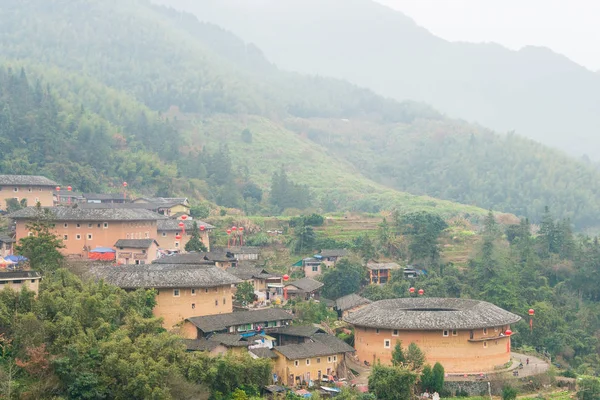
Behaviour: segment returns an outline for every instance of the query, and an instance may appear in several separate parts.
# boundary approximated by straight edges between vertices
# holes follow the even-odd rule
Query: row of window
[[[452,336],[458,336],[458,331],[454,329],[452,330],[446,329],[442,331],[442,336],[445,337],[449,337],[451,331]],[[399,334],[399,330],[395,329],[392,332],[392,336],[398,336]],[[482,329],[483,335],[487,335],[488,333],[488,328],[484,328]],[[499,327],[494,327],[494,332],[498,332],[499,331]],[[378,328],[377,327],[376,332],[378,334],[380,333],[380,329]],[[471,340],[473,337],[473,331],[471,331]],[[367,329],[365,326],[365,331],[367,331]]]
[[[130,233],[132,234],[127,233],[126,235],[126,239],[142,239],[142,233],[140,232],[136,232],[138,233]],[[146,239],[150,238],[149,232],[145,232],[144,234],[144,238]]]
[[[173,289],[173,297],[180,297],[181,291],[180,289]],[[197,289],[195,288],[191,288],[190,294],[192,295],[190,296],[195,296],[197,293]],[[218,293],[219,289],[218,287],[215,287],[213,288],[215,293]],[[207,293],[209,293],[209,288],[204,288],[204,292]]]
[[[102,223],[97,223],[97,228],[104,228],[104,229],[108,228],[109,224],[106,222]],[[77,223],[75,224],[76,228],[81,228],[82,226],[82,224],[81,223]],[[66,223],[62,223],[64,228],[68,228],[70,224]],[[93,228],[94,223],[88,223],[87,226],[89,228]]]
[[[13,190],[13,192],[19,192],[19,188],[18,187],[14,187]],[[34,190],[31,188],[32,187],[28,188],[27,189],[28,192],[32,192]],[[43,188],[41,188],[37,189],[41,192],[43,191]],[[2,189],[4,188],[0,187],[0,191],[4,190]]]
[[[10,282],[12,282],[14,284],[22,284],[23,282],[23,280],[14,280],[10,281],[6,280],[0,280],[0,285],[7,284]],[[33,279],[32,278],[31,283],[35,283],[35,280]]]
[[[328,363],[335,362],[337,362],[337,355],[333,355],[335,356],[329,356],[328,359]],[[300,364],[300,362],[299,360],[295,360],[294,364],[297,368]],[[306,359],[305,361],[306,365],[310,365],[311,363],[311,359]],[[320,357],[315,359],[317,364],[321,363],[321,358]]]

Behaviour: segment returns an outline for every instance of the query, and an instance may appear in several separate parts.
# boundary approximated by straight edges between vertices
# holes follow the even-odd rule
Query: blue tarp
[[[99,253],[115,253],[115,250],[114,250],[110,248],[102,247],[98,247],[90,251],[92,252]]]
[[[26,257],[18,255],[10,255],[4,258],[4,259],[8,261],[16,262],[16,263],[28,261],[28,260]]]

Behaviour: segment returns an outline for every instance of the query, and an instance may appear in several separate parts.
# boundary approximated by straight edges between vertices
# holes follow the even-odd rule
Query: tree
[[[316,302],[312,300],[298,302],[293,305],[294,315],[303,323],[320,323],[326,320],[336,320],[338,315],[334,312],[329,310],[324,302]]]
[[[353,263],[347,259],[342,259],[334,266],[336,267],[325,270],[321,278],[324,285],[323,292],[323,297],[331,299],[337,299],[346,295],[359,292],[362,284],[366,277],[366,271],[364,267],[357,263]]]
[[[593,377],[582,378],[578,384],[577,399],[582,400],[595,400],[600,398],[600,379]]]
[[[406,362],[409,368],[414,371],[421,369],[425,362],[425,355],[421,349],[413,342],[411,342],[406,353]]]
[[[431,391],[440,393],[443,389],[445,373],[443,366],[438,362],[436,362],[433,368],[432,373],[431,387]]]
[[[58,250],[65,247],[61,240],[51,231],[54,227],[53,216],[48,209],[43,209],[38,205],[36,208],[36,216],[34,220],[27,224],[27,230],[33,234],[20,239],[19,243],[15,248],[16,253],[28,258],[31,268],[45,272],[55,270],[60,267],[63,256]]]
[[[314,249],[315,242],[316,236],[312,227],[304,225],[300,225],[294,229],[293,238],[293,246],[294,252],[298,254]]]
[[[394,348],[392,352],[392,364],[393,366],[402,367],[406,365],[407,360],[404,354],[404,352],[402,348],[402,344],[400,340],[397,340]]]
[[[250,304],[255,301],[256,296],[254,292],[254,287],[251,282],[245,281],[237,285],[236,289],[235,298],[239,303],[243,303]]]
[[[20,201],[15,198],[5,199],[6,203],[6,210],[8,213],[12,213],[27,207],[27,199],[24,198]]]
[[[195,220],[193,223],[191,236],[189,240],[185,245],[185,252],[207,252],[207,247],[203,243],[200,236],[200,231]]]
[[[507,385],[503,387],[502,392],[502,400],[515,400],[517,397],[518,392],[517,389],[509,385]]]
[[[210,214],[210,208],[205,204],[199,204],[191,206],[190,211],[191,216],[195,218],[207,218]]]
[[[376,250],[372,240],[365,232],[364,234],[355,238],[353,244],[355,249],[360,255],[363,260],[368,261],[373,259],[376,255]]]
[[[368,388],[370,393],[374,394],[377,399],[382,400],[408,400],[412,398],[413,389],[417,378],[416,374],[404,368],[398,367],[387,367],[377,363],[373,368],[368,379]]]
[[[411,255],[411,261],[422,259],[432,262],[438,261],[439,255],[439,246],[437,242],[439,236],[442,231],[447,228],[447,224],[439,215],[422,211],[406,214],[400,218],[400,230],[411,237],[411,242],[409,246],[409,250]]]
[[[247,128],[246,128],[242,131],[241,136],[241,138],[244,143],[248,143],[248,144],[252,143],[252,136],[253,138],[251,131]]]

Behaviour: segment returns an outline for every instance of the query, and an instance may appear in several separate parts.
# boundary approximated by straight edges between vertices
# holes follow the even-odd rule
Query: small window
[[[173,292],[173,296],[176,297],[180,297],[180,289],[174,289]]]
[[[175,242],[175,247],[179,247],[179,242]]]
[[[316,358],[316,363],[320,363],[321,361],[321,359],[320,358]]]
[[[108,228],[108,223],[106,222],[104,222],[103,225],[104,228]]]
[[[22,280],[13,280],[12,283],[15,284],[21,284],[22,282]]]
[[[76,226],[76,228],[81,228],[81,224],[79,223],[77,223]]]
[[[28,188],[28,192],[32,192],[32,188]]]
[[[337,357],[335,354],[333,357],[333,361],[336,362],[337,361]]]
[[[483,347],[486,348],[487,348],[487,341],[484,341],[483,343]]]
[[[99,222],[97,225],[97,228],[101,228],[101,224]]]
[[[221,304],[225,305],[226,303],[226,298],[223,298],[223,303]]]
[[[299,362],[297,359],[294,363],[294,364],[297,368],[299,366]]]
[[[389,339],[385,339],[387,340],[384,340],[384,348],[390,348],[391,344],[391,341]]]
[[[196,290],[197,289],[193,288],[191,290],[191,295],[194,296],[196,295]]]
[[[163,232],[162,235],[164,237],[168,236],[167,235],[166,232]]]
[[[79,234],[76,235],[76,240],[81,240],[81,235]]]
[[[470,339],[472,340],[474,337],[474,332],[472,329],[470,332]]]
[[[306,365],[310,365],[310,359],[306,359]]]
[[[128,232],[126,235],[126,239],[129,239],[130,238],[130,234]]]
[[[64,234],[66,235],[63,235],[63,240],[66,240],[64,241],[68,240],[68,235]]]
[[[494,332],[498,332],[499,328],[498,327],[494,327]]]
[[[33,279],[32,278],[31,283],[35,283],[35,280]]]
[[[453,330],[452,331],[452,336],[457,336],[458,334],[457,330],[455,329]]]
[[[18,188],[16,186],[13,190],[14,192],[18,192]]]
[[[392,335],[393,336],[397,336],[399,335],[399,331],[396,329],[394,329]]]
[[[449,331],[447,330],[443,330],[443,335],[444,337],[448,337],[449,335]]]
[[[33,234],[32,232],[28,232],[28,234],[26,234],[30,237],[34,235]]]
[[[483,328],[483,335],[487,335],[488,331],[487,333],[487,328]]]
[[[35,197],[35,202],[36,204],[40,201],[38,197]]]
[[[376,334],[379,334],[380,333],[380,329],[378,327],[376,330]]]
[[[332,358],[330,355],[328,358],[328,362],[331,363],[332,362]]]
[[[88,240],[92,240],[92,234],[87,234],[87,238]]]
[[[195,309],[195,303],[191,303],[193,304],[191,305],[192,309]]]
[[[218,299],[215,299],[215,306],[218,306]]]
[[[93,224],[92,223],[88,223],[88,228],[92,228],[93,226]]]
[[[312,269],[313,272],[318,272],[318,266],[313,266]]]
[[[149,238],[149,232],[145,232],[145,238]]]
[[[207,288],[205,288],[205,293],[208,293],[209,289]]]
[[[64,225],[64,228],[68,228],[68,223],[64,223],[63,227]]]

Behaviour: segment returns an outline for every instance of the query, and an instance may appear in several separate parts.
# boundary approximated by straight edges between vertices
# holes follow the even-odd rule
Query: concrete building
[[[392,351],[398,339],[405,348],[412,343],[417,344],[425,354],[427,363],[432,365],[436,362],[440,362],[448,373],[473,373],[490,372],[510,361],[510,325],[518,322],[521,318],[490,303],[475,300],[442,298],[404,298],[378,301],[346,316],[344,320],[354,326],[356,352],[360,362],[367,361],[374,364],[378,359],[385,364],[390,364]]]
[[[148,265],[126,265],[117,267],[109,266],[95,266],[90,269],[89,274],[96,279],[102,279],[109,283],[127,290],[134,290],[140,288],[157,289],[156,305],[153,311],[155,316],[163,318],[163,326],[167,329],[172,329],[186,319],[195,316],[205,316],[217,314],[229,314],[233,311],[232,302],[233,293],[232,286],[241,280],[214,266],[159,264]]]
[[[120,239],[113,245],[117,250],[116,261],[121,264],[148,264],[155,260],[157,256],[159,245],[155,239]]]
[[[185,221],[172,218],[168,219],[164,219],[159,221],[157,226],[158,234],[157,240],[160,244],[162,250],[179,251],[184,251],[185,246],[191,237],[192,230],[195,222],[200,232],[200,238],[202,242],[210,252],[211,249],[209,236],[209,232],[215,227],[201,220],[194,220],[186,219]],[[180,221],[184,223],[185,234],[182,236],[182,229],[179,225]],[[181,236],[178,240],[177,236]]]
[[[319,381],[325,376],[335,376],[342,378],[346,376],[346,367],[345,362],[347,354],[354,352],[354,349],[343,341],[331,335],[323,333],[316,333],[310,337],[310,339],[303,343],[280,346],[275,346],[272,350],[277,356],[274,367],[274,371],[280,381],[284,384],[290,386],[297,386],[312,381]]]
[[[0,234],[0,257],[4,258],[5,257],[13,254],[13,248],[15,241],[12,237]]]
[[[287,294],[287,298],[293,299],[296,298],[302,300],[311,300],[309,299],[319,300],[321,290],[324,284],[320,282],[310,278],[304,278],[291,282],[284,286],[284,295]]]
[[[338,260],[349,255],[348,250],[344,249],[323,249],[318,255],[321,256],[321,260],[323,264],[328,267],[334,267]]]
[[[270,300],[276,297],[281,297],[283,293],[283,281],[282,276],[268,273],[265,269],[258,267],[237,267],[228,269],[228,272],[242,280],[242,281],[251,282],[254,287],[255,292],[262,293],[265,300]]]
[[[42,207],[50,207],[54,205],[53,193],[57,185],[57,183],[43,176],[17,175],[0,175],[0,209],[5,210],[7,205],[6,201],[10,199],[15,199],[20,202],[25,199],[28,206],[34,206],[39,202]]]
[[[38,273],[39,272],[26,270],[28,271],[6,271],[0,272],[0,290],[10,288],[15,291],[20,291],[22,287],[26,287],[37,294],[39,293],[39,284],[42,276]]]
[[[189,317],[186,320],[181,331],[182,336],[188,339],[192,339],[207,338],[216,333],[241,334],[259,332],[268,332],[274,328],[283,326],[289,323],[293,318],[292,314],[277,308],[268,308],[254,311],[242,311],[225,314],[203,316]]]
[[[246,246],[231,246],[231,247],[215,249],[224,252],[229,252],[234,255],[235,258],[239,261],[258,261],[260,257],[260,247]]]
[[[157,237],[157,221],[164,217],[150,211],[141,209],[86,209],[88,208],[72,207],[50,207],[42,209],[46,217],[51,218],[54,225],[54,232],[62,239],[65,246],[61,251],[64,255],[75,255],[86,257],[88,252],[97,247],[111,247],[120,239],[151,239]],[[22,238],[34,234],[27,229],[29,222],[39,217],[39,212],[34,206],[17,211],[8,216],[16,222],[16,242]]]
[[[367,267],[369,275],[369,279],[371,284],[383,284],[387,283],[390,279],[393,271],[398,270],[402,267],[396,263],[392,262],[386,263],[371,262],[367,263]]]

